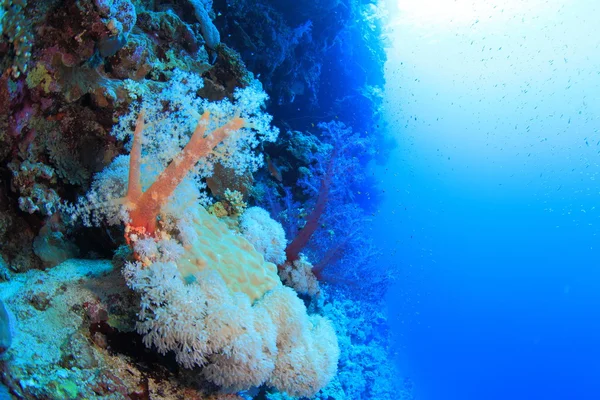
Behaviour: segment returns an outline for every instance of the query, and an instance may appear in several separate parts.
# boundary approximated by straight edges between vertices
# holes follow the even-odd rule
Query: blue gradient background
[[[404,373],[413,379],[417,400],[489,399],[600,399],[600,171],[600,5],[591,0],[557,1],[437,1],[438,9],[425,1],[422,8],[389,1],[387,86],[386,107],[389,130],[399,141],[389,164],[375,171],[388,195],[376,218],[378,239],[386,247],[386,261],[399,265],[403,277],[389,296],[390,314],[397,341],[397,357]]]

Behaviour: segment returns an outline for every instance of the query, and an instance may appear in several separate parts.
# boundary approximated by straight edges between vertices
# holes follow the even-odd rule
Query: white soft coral
[[[209,380],[227,390],[237,391],[266,383],[293,396],[311,397],[332,379],[336,372],[339,355],[337,340],[332,324],[321,316],[309,316],[303,303],[290,288],[280,284],[252,305],[245,293],[231,292],[219,274],[211,270],[197,272],[193,283],[185,284],[174,262],[156,262],[148,268],[143,268],[141,263],[128,263],[124,271],[128,285],[141,295],[141,310],[137,327],[138,332],[144,336],[144,343],[148,346],[155,346],[160,353],[174,352],[178,362],[187,368],[203,366],[202,373]]]
[[[281,224],[271,218],[268,212],[259,207],[251,207],[245,211],[240,220],[240,227],[242,234],[255,248],[259,253],[263,254],[266,261],[279,265],[284,263],[286,258],[285,251],[286,243],[285,233]]]

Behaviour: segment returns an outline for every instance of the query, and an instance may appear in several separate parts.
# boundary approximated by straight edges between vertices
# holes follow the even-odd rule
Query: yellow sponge
[[[202,206],[189,207],[184,218],[177,223],[184,243],[185,252],[182,257],[177,260],[177,266],[183,277],[187,281],[193,280],[194,274],[207,268],[217,271],[225,281],[229,289],[234,292],[244,292],[253,302],[280,283],[275,264],[265,261],[263,256],[255,250],[251,243],[247,241],[244,237],[229,230],[226,225],[213,215],[209,214]]]

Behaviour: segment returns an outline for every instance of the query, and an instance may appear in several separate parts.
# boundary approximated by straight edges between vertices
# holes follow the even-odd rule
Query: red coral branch
[[[325,210],[328,200],[331,183],[333,176],[335,162],[337,155],[337,148],[334,148],[328,164],[326,172],[321,182],[317,201],[314,208],[309,215],[305,225],[298,233],[291,243],[285,249],[287,261],[291,263],[297,260],[301,251],[308,243],[310,239],[319,226],[319,221],[321,216]]]

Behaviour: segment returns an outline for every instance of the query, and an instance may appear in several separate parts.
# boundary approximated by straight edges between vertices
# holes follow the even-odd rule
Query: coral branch
[[[286,248],[287,261],[292,262],[296,261],[299,257],[300,252],[308,243],[314,233],[318,228],[318,224],[321,216],[325,210],[327,203],[332,180],[335,161],[337,157],[337,148],[335,148],[330,158],[325,175],[321,181],[319,193],[314,209],[311,212],[308,217],[305,225],[293,240]]]
[[[130,226],[137,229],[141,229],[148,233],[153,233],[156,228],[156,220],[161,208],[187,174],[201,158],[206,157],[213,149],[233,132],[243,128],[245,121],[237,116],[225,124],[217,128],[209,134],[205,135],[210,117],[209,112],[205,112],[200,119],[190,140],[182,151],[167,167],[159,176],[146,192],[142,193],[141,189],[140,176],[141,139],[144,127],[143,110],[137,120],[130,159],[129,187],[125,202],[130,210]]]
[[[144,121],[145,111],[142,109],[138,115],[134,132],[132,147],[130,154],[130,162],[128,186],[128,191],[126,197],[128,199],[138,199],[142,195],[141,182],[141,138],[145,125]]]

